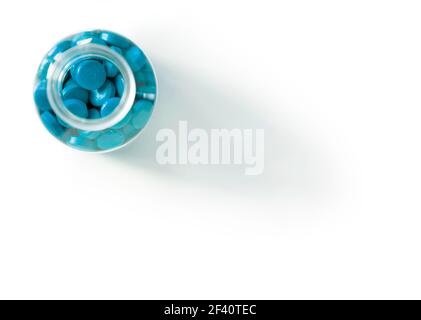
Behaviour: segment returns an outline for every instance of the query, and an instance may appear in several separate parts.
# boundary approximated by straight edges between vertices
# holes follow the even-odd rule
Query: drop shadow
[[[283,105],[272,91],[268,99],[264,92],[252,93],[239,90],[233,84],[213,81],[196,71],[183,69],[158,61],[155,66],[159,83],[159,98],[150,122],[135,141],[119,151],[104,155],[109,159],[131,167],[135,173],[143,174],[146,172],[165,179],[171,179],[180,183],[193,184],[241,194],[254,194],[259,193],[278,196],[318,196],[326,183],[326,170],[322,154],[317,146],[311,144],[298,132],[294,132],[293,125],[286,118],[279,119]],[[245,165],[159,165],[154,158],[159,144],[156,140],[156,133],[163,128],[170,128],[178,133],[178,123],[183,120],[187,120],[189,129],[200,128],[207,130],[214,128],[265,129],[265,166],[263,174],[255,176],[245,176]],[[274,115],[262,113],[260,106],[268,103],[275,103],[280,112]]]

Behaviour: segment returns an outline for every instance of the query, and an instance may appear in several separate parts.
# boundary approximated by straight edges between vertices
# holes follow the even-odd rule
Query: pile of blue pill
[[[113,32],[100,30],[79,33],[63,40],[56,45],[49,51],[40,64],[35,82],[34,99],[43,124],[51,134],[69,146],[85,151],[107,151],[115,149],[125,144],[134,138],[144,127],[150,118],[156,100],[156,82],[154,73],[151,65],[141,49],[128,39]],[[90,56],[84,57],[82,48],[88,44],[93,44],[106,46],[124,58],[133,74],[136,85],[136,95],[135,100],[131,102],[131,108],[121,121],[108,128],[98,131],[88,131],[74,128],[68,124],[56,114],[47,95],[47,85],[50,80],[49,69],[60,60],[64,52],[72,48],[81,49],[80,57],[66,72],[61,88],[60,96],[65,107],[75,116],[89,121],[105,118],[113,113],[119,105],[125,90],[125,81],[118,67],[112,62],[101,57]]]

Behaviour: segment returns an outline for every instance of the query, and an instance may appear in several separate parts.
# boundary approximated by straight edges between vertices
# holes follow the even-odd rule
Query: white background
[[[421,298],[420,248],[421,114],[421,7],[418,1],[92,1],[14,1],[0,3],[1,114],[0,223],[0,298],[130,298],[197,298]],[[125,149],[112,154],[94,155],[76,152],[53,140],[36,116],[32,98],[33,80],[42,55],[63,36],[92,27],[117,31],[137,42],[153,61],[160,84],[160,99],[149,126],[141,137]],[[190,128],[265,128],[266,137],[265,174],[256,177],[244,176],[244,167],[160,166],[155,162],[155,134],[161,128],[176,128],[179,120],[188,120]]]

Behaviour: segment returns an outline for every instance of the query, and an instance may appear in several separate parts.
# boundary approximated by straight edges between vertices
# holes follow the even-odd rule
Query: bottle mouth
[[[87,131],[98,131],[110,128],[122,120],[130,110],[134,102],[136,94],[136,85],[134,76],[130,67],[126,61],[121,55],[107,47],[98,44],[88,43],[70,49],[55,57],[55,63],[50,67],[47,77],[47,96],[52,109],[57,115],[61,119],[70,126],[77,129]],[[105,117],[97,119],[89,119],[81,118],[75,115],[66,108],[61,93],[65,78],[71,67],[81,61],[90,58],[97,58],[109,61],[115,65],[119,70],[124,80],[124,91],[119,104],[111,114]]]

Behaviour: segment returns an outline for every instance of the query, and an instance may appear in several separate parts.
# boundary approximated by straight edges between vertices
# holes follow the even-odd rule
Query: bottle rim
[[[100,131],[110,128],[122,120],[129,112],[134,102],[136,94],[136,85],[133,72],[125,59],[119,54],[108,47],[92,43],[88,43],[70,49],[62,53],[55,57],[55,63],[51,65],[47,75],[47,97],[52,109],[60,119],[73,128],[86,131]],[[111,114],[105,117],[97,119],[89,119],[81,118],[75,115],[66,108],[61,93],[65,78],[72,66],[81,61],[90,58],[94,58],[106,60],[114,64],[119,70],[124,80],[124,91],[119,104]]]

